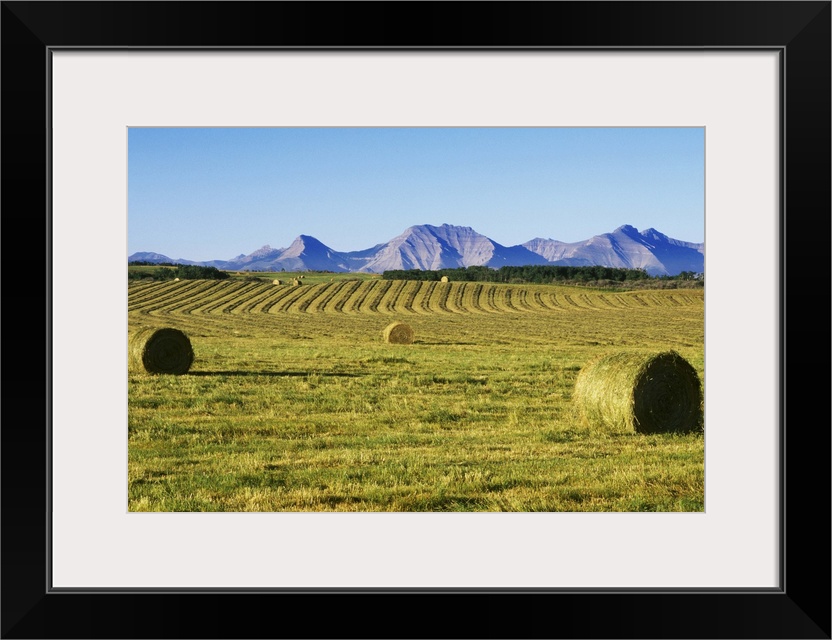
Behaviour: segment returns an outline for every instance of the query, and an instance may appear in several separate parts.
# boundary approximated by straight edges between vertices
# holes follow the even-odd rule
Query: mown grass
[[[664,435],[612,434],[576,420],[571,403],[572,386],[583,363],[608,350],[676,350],[690,361],[704,381],[704,307],[701,303],[619,305],[617,299],[601,305],[588,298],[584,306],[563,310],[472,312],[463,300],[455,313],[430,304],[408,314],[384,312],[385,304],[357,313],[318,311],[312,303],[301,313],[224,313],[220,307],[199,313],[192,298],[188,314],[171,309],[128,313],[131,330],[143,326],[175,326],[190,335],[196,358],[189,373],[180,377],[129,372],[128,450],[129,510],[136,511],[702,511],[704,507],[704,438],[702,434]],[[385,345],[380,334],[391,319],[401,319],[415,328],[413,345]],[[529,296],[552,287],[528,287]]]

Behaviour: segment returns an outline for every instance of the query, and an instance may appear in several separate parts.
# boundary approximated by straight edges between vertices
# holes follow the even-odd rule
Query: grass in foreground
[[[576,421],[570,402],[575,377],[584,363],[601,352],[618,349],[677,350],[704,376],[704,315],[701,305],[517,313],[415,314],[401,318],[414,328],[417,340],[411,345],[384,345],[380,334],[392,317],[381,313],[130,314],[131,326],[177,326],[190,335],[196,358],[190,373],[179,377],[130,373],[128,433],[129,510],[140,511],[703,511],[704,507],[704,436],[609,434]]]

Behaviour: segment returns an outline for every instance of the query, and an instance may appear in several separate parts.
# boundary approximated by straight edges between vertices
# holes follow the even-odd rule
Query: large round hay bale
[[[448,276],[442,276],[440,280],[440,282],[445,283],[449,282],[449,280]]]
[[[575,382],[573,401],[579,415],[587,424],[601,426],[609,430],[646,433],[688,432],[702,430],[702,386],[698,374],[691,364],[674,351],[646,354],[623,352],[606,355],[588,363],[580,371]]]
[[[131,369],[138,371],[142,370],[154,374],[182,374],[187,373],[194,359],[194,353],[189,339],[186,334],[175,328],[164,328],[160,329],[146,328],[135,332],[129,339],[129,362]]]
[[[394,322],[385,327],[383,334],[385,343],[398,344],[411,344],[414,339],[414,333],[412,328],[408,325],[402,322]]]

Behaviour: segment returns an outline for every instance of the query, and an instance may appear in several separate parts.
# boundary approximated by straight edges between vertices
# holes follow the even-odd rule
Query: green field
[[[129,371],[128,463],[130,511],[704,511],[704,435],[612,433],[577,419],[571,401],[575,377],[585,363],[599,354],[623,350],[651,352],[675,349],[694,366],[704,384],[704,293],[701,289],[613,292],[569,286],[397,281],[348,275],[309,274],[300,286],[291,286],[292,274],[257,275],[220,281],[130,282],[128,300],[129,329],[174,326],[189,335],[196,357],[188,374],[176,376]],[[393,345],[382,342],[383,328],[395,319],[408,323],[416,333],[413,345]],[[289,285],[272,285],[272,278],[288,278]]]

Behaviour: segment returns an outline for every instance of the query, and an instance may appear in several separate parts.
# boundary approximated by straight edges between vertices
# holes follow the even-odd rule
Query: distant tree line
[[[649,281],[693,281],[704,286],[704,274],[688,271],[684,271],[675,276],[651,276],[643,269],[616,268],[599,266],[577,266],[527,265],[525,266],[505,266],[495,270],[485,266],[471,266],[464,268],[441,269],[433,271],[416,269],[406,270],[389,270],[383,272],[382,278],[390,280],[396,279],[430,281],[440,281],[443,276],[447,276],[450,281],[465,281],[544,284],[557,283],[576,283],[583,284],[598,283],[611,285],[628,283],[639,284]]]
[[[505,266],[495,270],[485,266],[470,266],[466,268],[441,269],[436,271],[410,270],[397,270],[385,271],[382,276],[385,279],[439,280],[446,275],[450,280],[465,281],[538,283],[539,284],[567,281],[609,280],[614,281],[641,280],[651,277],[642,269],[631,269],[594,266],[573,266],[528,265],[524,266]]]
[[[168,263],[149,263],[141,261],[133,261],[128,263],[128,266],[147,266],[162,267],[151,272],[143,271],[128,271],[128,279],[149,279],[161,281],[178,279],[182,280],[191,279],[203,279],[220,280],[230,278],[229,274],[212,266],[185,265]]]

